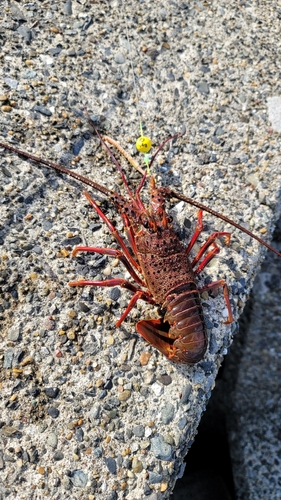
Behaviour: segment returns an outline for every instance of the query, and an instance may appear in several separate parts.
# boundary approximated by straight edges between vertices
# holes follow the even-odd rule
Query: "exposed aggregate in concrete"
[[[79,184],[4,151],[1,155],[1,354],[1,491],[2,498],[52,498],[153,500],[168,499],[176,479],[183,474],[182,461],[193,441],[199,421],[210,395],[219,366],[230,345],[236,325],[222,325],[227,313],[222,294],[202,297],[210,345],[207,354],[195,367],[173,365],[136,335],[135,324],[141,318],[157,316],[157,310],[140,302],[120,328],[115,330],[114,324],[126,307],[130,294],[122,290],[69,288],[66,283],[80,277],[102,279],[128,275],[113,259],[92,254],[71,258],[71,248],[82,243],[102,247],[115,247],[111,236],[81,193]],[[134,156],[140,116],[146,132],[157,146],[170,134],[186,129],[186,135],[166,147],[153,170],[159,185],[170,185],[184,194],[213,207],[268,239],[280,210],[278,199],[281,184],[279,135],[270,127],[267,115],[267,98],[280,94],[279,69],[280,47],[274,38],[280,32],[280,23],[276,14],[277,2],[271,2],[265,10],[254,2],[226,3],[126,1],[81,2],[3,2],[1,14],[0,135],[2,141],[72,168],[110,188],[123,187],[120,179],[87,122],[86,109],[105,133],[112,136]],[[242,310],[264,249],[243,234],[204,213],[206,231],[200,241],[216,230],[230,230],[233,238],[228,249],[223,244],[219,255],[200,277],[199,285],[218,279],[226,279],[231,292],[231,302],[236,320]],[[182,238],[187,243],[196,225],[196,210],[180,202],[171,211]],[[121,230],[121,222],[113,207],[94,193],[109,217]],[[141,176],[123,161],[131,185],[136,186]],[[129,43],[126,37],[125,15],[128,23]],[[131,69],[131,58],[135,73],[136,88]]]

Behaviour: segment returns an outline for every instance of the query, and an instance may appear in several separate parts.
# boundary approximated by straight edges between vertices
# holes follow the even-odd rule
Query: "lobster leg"
[[[188,254],[189,254],[194,245],[202,231],[203,231],[203,211],[201,210],[199,210],[198,215],[198,219],[196,228],[194,233],[188,246],[185,251],[187,255]]]
[[[153,303],[155,303],[152,298],[151,299],[147,292],[144,292],[140,290],[133,295],[128,304],[126,309],[120,318],[116,323],[116,327],[119,327],[132,309],[135,305],[138,300],[141,299],[148,302]],[[150,301],[152,300],[153,302]]]
[[[138,299],[141,299],[151,304],[155,304],[155,302],[150,293],[150,292],[143,291],[139,289],[131,283],[125,280],[126,279],[117,278],[116,279],[112,279],[101,281],[93,281],[85,280],[70,282],[67,284],[70,286],[93,286],[102,287],[100,286],[108,287],[112,287],[119,286],[128,290],[134,293],[133,297],[131,298],[127,307],[121,317],[116,323],[116,327],[119,327],[123,321],[135,305]]]
[[[141,273],[141,269],[139,265],[132,256],[129,251],[120,235],[111,222],[98,206],[94,200],[93,200],[88,192],[84,190],[83,193],[91,205],[97,213],[105,223],[112,234],[120,246],[125,256],[132,266],[136,268]]]
[[[114,278],[116,279],[100,280],[81,280],[69,282],[68,285],[72,287],[73,286],[83,286],[112,287],[119,286],[128,290],[134,293],[141,291],[142,292],[147,295],[147,299],[151,297],[149,292],[144,292],[134,285],[128,281],[124,279],[120,278]]]
[[[228,312],[228,316],[227,321],[224,322],[224,324],[228,324],[233,322],[234,320],[232,312],[232,310],[229,298],[229,293],[227,285],[225,281],[226,280],[217,280],[219,281],[212,282],[202,287],[199,291],[199,293],[210,290],[215,289],[217,289],[221,287],[223,288],[224,300],[225,298],[226,305]]]
[[[229,245],[230,240],[231,236],[231,233],[227,232],[214,232],[213,234],[209,236],[209,237],[205,243],[201,248],[192,262],[192,267],[194,267],[198,262],[206,251],[211,245],[215,246],[214,245],[215,240],[220,237],[225,236],[226,240],[226,245]],[[206,263],[204,266],[205,267]]]
[[[216,239],[220,237],[225,236],[226,240],[226,244],[229,245],[231,233],[227,232],[214,232],[207,240],[203,246],[201,247],[193,261],[192,260],[191,266],[194,267],[199,261],[208,248],[212,245],[213,249],[207,254],[202,262],[194,272],[198,274],[202,271],[214,256],[219,253],[220,250],[218,246],[214,243]],[[198,217],[197,226],[189,244],[185,251],[188,255],[196,242],[204,227],[203,224],[203,210],[199,210]]]
[[[220,249],[216,243],[212,243],[213,248],[209,251],[205,257],[202,262],[194,272],[195,275],[200,273],[215,256],[216,255],[220,252]]]
[[[74,257],[76,256],[78,252],[85,252],[102,254],[110,256],[114,256],[122,262],[134,280],[140,285],[145,287],[146,286],[144,282],[140,279],[127,259],[120,250],[108,248],[101,248],[82,246],[78,246],[73,250],[72,255]]]
[[[137,250],[135,240],[134,232],[130,224],[127,216],[125,213],[121,213],[121,218],[122,216],[125,231],[127,235],[128,240],[132,250],[135,256],[137,256],[138,251]]]

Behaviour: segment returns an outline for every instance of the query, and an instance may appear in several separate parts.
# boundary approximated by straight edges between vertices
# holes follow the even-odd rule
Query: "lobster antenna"
[[[247,229],[226,216],[223,215],[208,207],[203,204],[185,196],[169,188],[163,188],[165,193],[170,197],[176,198],[192,205],[211,214],[220,219],[230,224],[251,237],[270,250],[276,254],[281,258],[281,253],[276,250],[262,239]]]
[[[65,174],[99,191],[108,196],[113,196],[114,192],[104,186],[100,185],[88,178],[84,176],[58,164],[42,158],[36,156],[24,151],[18,149],[9,144],[7,144],[0,142],[0,147],[15,153],[25,158],[33,161],[40,165],[40,163],[49,167],[57,171]]]

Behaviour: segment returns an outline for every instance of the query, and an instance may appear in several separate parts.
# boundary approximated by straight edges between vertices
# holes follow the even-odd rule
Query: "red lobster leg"
[[[128,290],[134,293],[134,294],[129,303],[125,311],[122,315],[120,319],[116,323],[116,327],[119,327],[128,314],[134,306],[139,298],[151,304],[155,304],[155,302],[150,293],[151,292],[146,292],[139,289],[131,283],[125,280],[126,279],[117,278],[116,279],[112,279],[101,281],[93,281],[85,280],[70,282],[67,284],[70,286],[83,286],[112,287],[119,286]]]
[[[135,238],[134,233],[132,227],[131,228],[127,215],[124,213],[122,213],[120,214],[123,220],[124,228],[127,235],[128,240],[132,250],[135,256],[137,256],[138,253],[135,241]]]
[[[133,267],[134,267],[139,271],[141,271],[139,264],[137,263],[130,253],[123,240],[120,235],[111,222],[98,206],[87,191],[83,191],[83,193],[88,200],[89,202],[97,213],[105,223],[113,236],[116,240],[120,246],[126,258],[130,263]]]
[[[233,322],[234,320],[232,312],[232,310],[229,298],[229,293],[227,285],[225,281],[223,280],[217,280],[219,281],[211,282],[212,283],[206,285],[199,290],[199,293],[213,289],[217,289],[221,287],[223,288],[224,300],[225,298],[226,305],[228,312],[228,316],[227,321],[224,322],[224,324],[228,324]]]
[[[123,288],[125,288],[133,292],[135,292],[139,291],[139,289],[131,283],[121,278],[118,278],[114,279],[104,280],[98,281],[86,280],[82,280],[70,282],[69,281],[68,286],[94,286],[101,287],[103,286],[108,287],[112,287],[119,286]]]
[[[141,299],[151,303],[151,299],[147,293],[140,290],[136,292],[129,302],[127,307],[126,309],[120,318],[116,323],[116,327],[119,327],[122,323],[129,313],[133,308],[138,300]],[[152,302],[153,304],[154,302],[154,301]]]
[[[226,244],[229,245],[231,233],[227,232],[214,232],[207,240],[203,245],[198,252],[191,265],[194,267],[199,261],[208,248],[212,245],[213,249],[207,254],[202,262],[194,272],[195,274],[199,274],[219,251],[220,251],[219,247],[215,244],[215,240],[220,237],[225,236],[226,240]],[[185,251],[187,255],[188,255],[196,242],[204,227],[203,224],[203,211],[199,209],[198,215],[198,219],[197,226],[189,244]]]
[[[220,252],[220,248],[218,247],[216,243],[212,243],[213,248],[210,250],[204,258],[202,262],[194,272],[195,275],[199,274],[216,255]],[[193,268],[193,262],[191,265],[192,265]]]
[[[203,231],[203,221],[202,223],[203,217],[203,211],[201,210],[199,210],[198,215],[198,219],[197,226],[189,244],[185,251],[188,255],[189,254],[194,245],[202,231]]]
[[[78,252],[85,252],[102,254],[110,256],[114,256],[120,260],[124,265],[132,277],[138,284],[142,286],[146,286],[144,282],[140,279],[127,259],[120,250],[108,248],[86,247],[80,246],[78,247],[77,247],[73,250],[72,255],[74,257],[76,256]]]
[[[198,262],[209,247],[212,246],[214,247],[212,251],[208,253],[198,268],[195,272],[195,274],[197,274],[203,270],[204,268],[210,261],[220,250],[218,246],[216,245],[215,240],[220,237],[225,236],[226,240],[226,244],[229,245],[230,240],[231,236],[231,233],[227,232],[216,232],[209,236],[209,237],[205,243],[203,245],[192,262],[191,265],[193,268]]]

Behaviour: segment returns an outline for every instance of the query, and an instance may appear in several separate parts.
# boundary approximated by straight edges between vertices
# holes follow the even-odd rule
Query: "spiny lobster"
[[[227,323],[231,323],[233,318],[227,285],[223,279],[210,283],[198,290],[196,283],[196,277],[220,250],[216,242],[217,238],[224,237],[228,245],[232,234],[228,232],[214,232],[200,249],[194,259],[190,261],[189,254],[203,229],[203,210],[208,212],[234,226],[258,241],[281,257],[280,253],[260,238],[227,217],[167,187],[156,188],[154,176],[150,176],[150,202],[147,209],[140,198],[140,193],[146,181],[147,173],[144,174],[137,190],[133,193],[119,164],[105,141],[110,142],[136,167],[135,161],[114,140],[107,137],[102,138],[92,122],[97,135],[109,154],[120,173],[127,192],[128,198],[77,173],[57,164],[22,151],[10,145],[0,142],[0,146],[17,154],[66,174],[106,195],[115,206],[122,218],[130,248],[129,249],[119,233],[88,192],[83,191],[90,204],[105,223],[121,249],[102,248],[79,246],[73,250],[73,257],[79,252],[91,252],[115,257],[121,261],[137,285],[123,279],[118,278],[101,281],[85,280],[70,282],[68,286],[101,286],[112,287],[119,286],[130,291],[133,295],[120,319],[115,323],[118,328],[139,299],[162,306],[163,317],[156,319],[140,320],[135,327],[140,335],[173,362],[195,364],[203,358],[207,347],[207,335],[200,298],[200,294],[204,291],[222,287],[228,313]],[[198,221],[196,229],[187,248],[184,247],[172,226],[172,220],[165,212],[165,200],[175,198],[199,208]],[[150,168],[156,156],[168,141],[177,138],[180,134],[165,140],[150,160]]]

